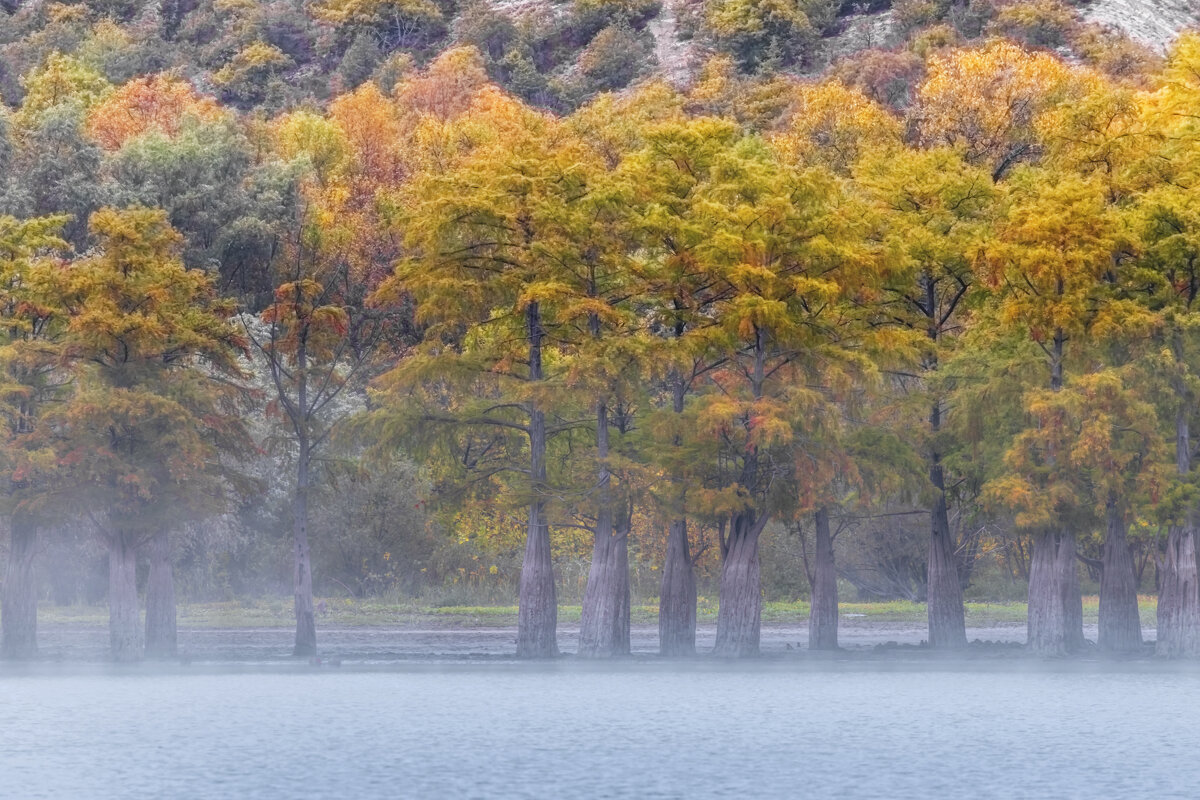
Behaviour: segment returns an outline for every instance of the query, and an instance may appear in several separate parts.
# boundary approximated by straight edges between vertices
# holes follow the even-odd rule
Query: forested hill
[[[388,89],[405,72],[457,44],[478,47],[492,79],[529,103],[560,111],[571,110],[602,91],[617,90],[650,76],[663,76],[680,86],[693,81],[713,55],[728,54],[745,73],[817,74],[829,70],[861,82],[889,82],[892,94],[919,79],[923,55],[945,44],[990,36],[1005,36],[1116,71],[1137,70],[1137,64],[1161,55],[1177,31],[1197,19],[1190,0],[1099,0],[1074,4],[1060,0],[622,0],[91,0],[79,3],[0,1],[0,97],[11,107],[19,104],[27,91],[22,79],[54,52],[73,55],[117,85],[139,74],[171,70],[229,106],[271,112],[299,105],[318,105],[371,79]]]

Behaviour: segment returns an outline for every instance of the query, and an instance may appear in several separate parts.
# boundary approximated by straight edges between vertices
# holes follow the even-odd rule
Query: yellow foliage
[[[273,123],[275,150],[283,158],[289,160],[301,157],[308,157],[321,181],[327,181],[342,170],[350,154],[350,145],[345,134],[337,123],[309,111],[297,111],[283,116]]]
[[[34,125],[45,110],[65,102],[74,102],[87,109],[104,100],[112,90],[111,84],[96,70],[74,57],[55,52],[50,54],[40,66],[24,77],[21,81],[26,93],[20,109],[14,116],[14,121],[19,125]]]
[[[922,143],[928,145],[948,145],[960,148],[968,162],[987,165],[998,178],[1016,164],[1033,156],[1036,142],[1034,122],[1040,112],[1054,103],[1072,78],[1072,70],[1048,53],[1030,53],[1009,42],[993,41],[981,47],[956,50],[934,56],[930,61],[928,77],[918,90],[913,114]]]
[[[772,139],[786,160],[797,165],[821,165],[845,174],[865,151],[891,152],[902,145],[902,122],[861,92],[836,81],[817,83],[798,84],[793,93],[794,98],[784,130]]]

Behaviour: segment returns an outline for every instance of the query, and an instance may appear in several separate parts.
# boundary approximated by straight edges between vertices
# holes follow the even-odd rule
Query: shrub
[[[908,43],[908,49],[922,59],[926,59],[934,52],[950,47],[956,46],[961,42],[961,38],[956,30],[950,25],[943,23],[926,28],[915,33]]]
[[[1118,29],[1092,24],[1078,28],[1071,46],[1084,62],[1112,76],[1122,78],[1147,75],[1160,69],[1162,59],[1147,47],[1133,40]]]
[[[817,38],[817,32],[796,0],[711,0],[706,10],[706,28],[718,46],[733,55],[743,71],[752,72],[763,68],[775,61],[787,65],[803,62],[810,57]]]
[[[923,59],[913,52],[898,52],[882,50],[860,51],[852,57],[838,61],[833,70],[833,75],[846,85],[858,89],[877,103],[902,111],[910,105],[916,87],[924,77],[925,71]]]
[[[947,4],[942,0],[897,0],[893,4],[894,15],[897,23],[903,30],[909,31],[939,22],[945,15],[947,10]]]
[[[623,23],[635,29],[642,29],[647,22],[657,16],[662,8],[659,0],[574,0],[569,11],[567,29],[573,42],[579,46],[587,44],[603,29]]]
[[[994,19],[985,28],[986,33],[1006,37],[1033,47],[1054,48],[1065,46],[1078,24],[1074,11],[1057,0],[1031,0],[1027,2],[1018,2],[1002,7]]]
[[[581,55],[579,62],[580,72],[586,82],[589,91],[595,92],[621,89],[629,84],[654,64],[653,43],[649,36],[635,31],[622,23],[601,30]]]

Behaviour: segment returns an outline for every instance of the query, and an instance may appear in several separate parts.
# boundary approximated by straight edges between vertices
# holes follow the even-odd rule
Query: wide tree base
[[[1086,645],[1082,628],[1082,600],[1076,563],[1074,539],[1070,534],[1053,531],[1036,534],[1030,568],[1027,621],[1027,647],[1032,654],[1051,657],[1062,656],[1081,651]]]
[[[697,591],[687,534],[687,521],[681,518],[671,521],[660,589],[659,610],[659,651],[663,657],[690,657],[696,655],[696,633]]]

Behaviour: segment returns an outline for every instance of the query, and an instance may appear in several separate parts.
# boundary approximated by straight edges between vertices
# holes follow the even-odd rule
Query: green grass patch
[[[507,627],[516,626],[518,609],[515,605],[437,607],[414,602],[399,603],[341,598],[318,599],[318,627],[433,627],[438,628]],[[179,625],[186,628],[288,628],[294,624],[291,598],[266,598],[214,603],[187,603],[179,605]],[[908,601],[867,602],[847,602],[839,605],[841,623],[848,626],[883,624],[923,626],[926,621],[925,604]],[[1025,624],[1026,604],[1022,602],[967,602],[966,623],[974,628]],[[106,626],[108,610],[103,606],[45,606],[39,609],[39,623],[50,625]],[[764,624],[805,625],[810,611],[808,601],[764,602],[762,617]],[[650,597],[645,603],[631,607],[631,619],[634,624],[655,624],[657,620],[657,600]],[[715,624],[719,606],[716,598],[699,597],[697,613],[699,624]],[[1142,624],[1152,628],[1156,621],[1156,597],[1147,595],[1138,597]],[[558,620],[571,625],[580,622],[580,605],[559,605]],[[1098,597],[1092,596],[1083,598],[1084,623],[1095,624],[1098,616]]]

